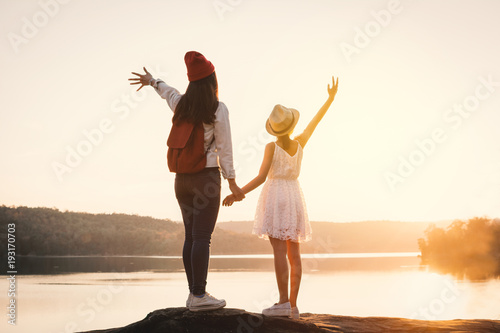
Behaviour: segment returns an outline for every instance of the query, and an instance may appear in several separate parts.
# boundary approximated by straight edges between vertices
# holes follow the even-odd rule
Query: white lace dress
[[[259,199],[256,212],[253,233],[264,239],[275,238],[283,240],[290,240],[296,242],[310,241],[312,232],[308,218],[306,206],[303,194],[298,179],[300,173],[301,163],[303,153],[302,148],[299,143],[296,153],[292,156],[275,143],[275,147],[272,164],[268,174],[268,178],[262,189]]]

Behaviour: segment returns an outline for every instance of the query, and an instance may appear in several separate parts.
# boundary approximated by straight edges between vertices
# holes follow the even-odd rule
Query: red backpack
[[[204,130],[203,123],[195,124],[184,121],[177,121],[173,123],[167,142],[168,149],[167,156],[167,163],[170,171],[177,173],[195,173],[203,170],[206,165],[206,153],[209,151],[204,149]]]

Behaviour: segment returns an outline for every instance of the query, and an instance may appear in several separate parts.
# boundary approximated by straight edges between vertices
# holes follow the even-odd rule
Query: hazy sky
[[[271,140],[263,126],[275,103],[298,109],[302,114],[295,133],[299,133],[327,98],[326,87],[333,75],[341,77],[336,100],[306,147],[300,181],[307,200],[310,219],[327,221],[392,220],[440,220],[481,216],[500,217],[500,47],[498,43],[500,1],[485,1],[299,1],[231,0],[175,1],[159,0],[127,1],[63,0],[17,1],[0,0],[2,43],[0,119],[1,184],[0,204],[55,207],[64,210],[129,213],[181,220],[173,189],[174,176],[166,167],[166,140],[171,122],[171,111],[150,86],[138,93],[127,84],[131,71],[140,71],[143,66],[183,92],[188,84],[183,56],[187,50],[198,50],[216,65],[220,97],[230,110],[238,185],[242,186],[258,173],[265,144]],[[256,189],[244,202],[221,208],[219,220],[252,220],[260,189]],[[230,193],[225,182],[222,195]]]

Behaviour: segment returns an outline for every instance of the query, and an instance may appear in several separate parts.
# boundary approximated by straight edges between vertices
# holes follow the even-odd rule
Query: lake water
[[[10,326],[5,315],[0,326],[1,332],[42,332],[61,333],[123,326],[142,319],[151,311],[162,308],[183,306],[188,293],[186,281],[180,257],[20,257],[18,262],[23,274],[16,277],[17,300],[17,326]],[[298,303],[301,312],[323,313],[354,316],[383,316],[425,319],[500,319],[500,279],[478,282],[457,281],[450,277],[430,272],[419,266],[418,253],[358,254],[319,254],[303,255],[303,265],[304,271]],[[258,312],[277,301],[277,290],[271,255],[246,256],[212,256],[207,290],[217,297],[226,299],[227,307],[244,309],[253,312]],[[0,303],[8,306],[8,280],[4,275],[0,283]]]

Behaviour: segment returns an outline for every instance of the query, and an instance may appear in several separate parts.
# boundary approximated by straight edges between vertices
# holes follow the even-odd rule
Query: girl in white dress
[[[298,319],[299,313],[297,306],[297,298],[301,279],[302,271],[300,252],[300,242],[310,241],[312,232],[308,217],[303,194],[298,181],[300,171],[303,149],[320,121],[332,103],[337,92],[338,80],[332,79],[332,87],[328,86],[328,99],[302,133],[291,140],[290,136],[299,118],[299,111],[279,105],[275,106],[266,124],[267,131],[272,135],[276,136],[277,140],[266,145],[264,157],[258,176],[242,188],[245,194],[253,190],[265,182],[258,203],[253,230],[253,233],[265,239],[269,239],[273,248],[276,277],[280,296],[279,302],[269,308],[263,310],[263,315],[276,316],[287,316]],[[229,195],[223,200],[223,205],[230,206],[234,203],[235,199],[234,195]],[[290,298],[288,292],[288,284],[290,274]],[[291,266],[289,275],[287,256]]]

